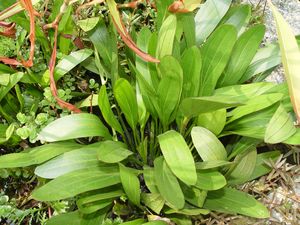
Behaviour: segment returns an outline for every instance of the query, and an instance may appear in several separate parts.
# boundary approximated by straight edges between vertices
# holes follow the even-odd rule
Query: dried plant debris
[[[282,155],[275,163],[265,162],[274,169],[267,175],[262,177],[258,180],[251,181],[240,187],[240,189],[253,195],[267,206],[271,213],[271,217],[268,219],[257,219],[241,216],[232,216],[225,214],[219,214],[211,213],[208,218],[204,218],[194,223],[196,224],[217,225],[244,225],[248,224],[255,225],[298,225],[300,221],[300,164],[292,165],[287,162],[287,157]]]

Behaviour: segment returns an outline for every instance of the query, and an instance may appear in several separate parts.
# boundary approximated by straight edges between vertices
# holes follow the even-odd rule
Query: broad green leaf
[[[287,139],[283,141],[283,143],[291,145],[300,145],[300,128],[297,128],[296,131],[296,133]]]
[[[197,119],[197,126],[200,126],[205,128],[209,130],[217,136],[218,135],[221,133],[226,123],[226,109],[220,109],[218,110],[206,113],[200,114]]]
[[[149,95],[145,94],[145,90],[141,90],[145,87],[139,81],[140,76],[136,75],[136,95],[138,107],[139,121],[141,127],[145,127],[149,114],[147,110],[147,109],[151,108],[149,112],[151,113],[155,110],[153,107],[149,98]],[[149,66],[148,68],[149,63],[137,56],[136,59],[136,72],[140,75],[141,72],[142,79],[146,80],[147,84],[152,85],[152,79],[150,73]],[[147,27],[143,27],[145,28],[142,28],[137,37],[137,45],[142,51],[147,52],[148,52],[149,41],[151,36],[151,32],[149,28]],[[134,71],[135,70],[134,66],[130,62],[129,66],[132,66]]]
[[[232,162],[230,162],[222,160],[216,160],[212,161],[208,161],[198,162],[196,164],[196,169],[199,170],[204,170],[216,168],[226,166],[228,166],[232,164]]]
[[[8,66],[4,64],[0,64],[0,74],[11,74],[15,73],[15,70]]]
[[[184,139],[180,134],[172,130],[158,136],[159,145],[167,164],[173,173],[182,181],[188,185],[195,185],[197,178],[194,159],[190,150]]]
[[[120,183],[120,178],[118,172],[104,172],[96,168],[87,168],[75,171],[61,176],[51,181],[43,186],[38,188],[34,190],[32,194],[32,198],[41,201],[55,201],[64,199],[76,196],[76,195],[84,192],[98,189],[111,186]]]
[[[124,190],[130,201],[134,203],[136,205],[140,205],[140,196],[141,192],[139,179],[137,177],[134,173],[132,173],[130,169],[121,164],[119,164],[120,173],[120,177]]]
[[[196,39],[197,45],[198,45],[202,44],[213,31],[217,26],[221,20],[228,10],[231,4],[231,0],[209,0],[202,4],[195,17],[196,31]]]
[[[196,45],[196,41],[195,26],[194,14],[193,14],[187,13],[189,14],[183,14],[182,17],[178,17],[180,23],[181,22],[183,25],[183,34],[186,46],[186,48],[190,48]]]
[[[159,109],[158,110],[160,119],[162,122],[163,126],[167,127],[167,126],[174,118],[171,117],[172,112],[175,110],[179,103],[182,91],[183,75],[181,67],[179,63],[176,59],[171,56],[166,56],[160,61],[162,62],[158,65],[162,78],[159,84],[157,92],[158,96],[158,101],[157,99]]]
[[[155,3],[157,10],[157,17],[156,22],[157,30],[159,30],[164,20],[170,13],[168,12],[168,8],[173,2],[173,0],[156,0]]]
[[[197,170],[197,183],[194,185],[198,188],[202,190],[217,190],[223,188],[226,184],[227,183],[225,178],[220,172],[211,170]]]
[[[166,214],[173,214],[173,213],[186,215],[191,216],[196,216],[201,215],[199,214],[205,215],[209,214],[210,211],[206,209],[194,208],[185,208],[180,210],[170,209],[165,211]]]
[[[77,23],[82,30],[86,32],[90,31],[91,30],[96,26],[99,21],[100,18],[98,17],[91,17],[93,18],[89,18],[82,20],[78,20]]]
[[[256,200],[248,194],[234,189],[228,188],[223,188],[223,189],[215,191],[208,192],[208,195],[204,207],[205,208],[219,212],[234,214],[238,213],[239,214],[256,218],[269,218],[270,214],[267,208],[261,203]]]
[[[0,101],[4,98],[9,91],[20,81],[24,74],[25,73],[20,72],[10,75],[9,82],[6,86],[4,86],[0,85]]]
[[[78,149],[82,147],[82,145],[72,142],[59,142],[55,143],[47,144],[28,150],[25,152],[7,154],[2,156],[0,156],[0,168],[9,168],[26,167],[28,166],[40,164],[48,160],[66,152]]]
[[[65,153],[39,166],[35,170],[35,174],[43,178],[52,179],[71,172],[74,171],[86,168],[94,168],[98,167],[102,171],[108,171],[106,170],[116,171],[117,167],[114,165],[110,165],[104,164],[98,161],[97,157],[97,153],[102,147],[102,143],[98,142],[93,144],[84,146],[80,149]]]
[[[111,187],[102,189],[95,191],[85,193],[85,194],[76,201],[79,211],[85,214],[89,214],[95,212],[108,206],[112,204],[114,199],[118,198],[124,194],[120,186],[115,186],[117,187]]]
[[[104,119],[110,126],[118,132],[122,134],[124,133],[122,128],[120,124],[116,118],[111,108],[111,105],[110,105],[105,85],[104,85],[100,88],[98,100],[98,104]]]
[[[260,177],[269,173],[273,168],[267,165],[266,162],[274,161],[273,162],[274,164],[279,157],[281,153],[278,151],[271,151],[273,152],[268,152],[262,153],[257,155],[256,162],[256,166],[255,164],[254,170],[248,180],[249,181],[256,179]]]
[[[176,16],[177,15],[172,14],[170,15],[169,15],[163,23],[160,29],[158,36],[158,41],[157,45],[156,56],[158,59],[162,59],[164,56],[168,55],[172,55],[173,49],[173,44],[176,32],[177,21]]]
[[[75,225],[81,225],[81,221],[82,219],[80,214],[79,211],[73,211],[75,212],[70,212],[57,215],[50,218],[46,223],[46,225],[61,225],[69,223],[69,221],[72,221],[72,224]]]
[[[144,225],[167,225],[168,223],[164,221],[160,220],[154,220],[156,221],[152,221],[145,223],[142,224]]]
[[[103,124],[99,118],[95,115],[86,113],[82,113],[80,114],[75,114],[66,116],[58,119],[52,122],[42,129],[38,136],[38,140],[49,142],[53,142],[78,138],[97,136],[103,137],[107,139],[111,139],[111,136],[107,128]]]
[[[256,54],[251,63],[241,78],[239,82],[239,83],[243,83],[256,75],[263,73],[277,66],[281,63],[281,56],[279,46],[278,44],[270,44],[260,49],[259,49]]]
[[[253,147],[253,148],[243,154],[238,155],[235,159],[234,162],[236,163],[230,171],[228,176],[227,177],[228,184],[233,185],[242,184],[246,182],[251,176],[255,168],[256,164],[257,152],[255,147]]]
[[[291,116],[286,112],[285,108],[281,105],[280,105],[271,119],[267,127],[264,140],[267,143],[276,144],[274,143],[279,143],[284,141],[296,133],[296,129],[293,123]]]
[[[241,33],[247,25],[251,17],[251,6],[249,5],[238,5],[230,8],[227,13],[223,18],[221,22],[222,23],[233,25],[234,25],[239,33]]]
[[[90,57],[93,52],[91,49],[84,49],[73,52],[69,55],[66,56],[59,61],[55,68],[54,77],[56,81],[63,77],[66,73],[70,72],[71,70],[89,57]]]
[[[159,215],[165,203],[165,201],[159,193],[142,193],[142,200],[145,205],[156,213]]]
[[[185,199],[184,201],[184,196],[181,189],[178,181],[176,177],[175,177],[165,161],[164,161],[163,157],[160,157],[155,159],[154,164],[154,170],[155,180],[159,191],[163,198],[176,209],[180,209],[184,207]]]
[[[230,135],[235,134],[242,136],[258,139],[264,139],[266,128],[277,108],[278,104],[276,104],[269,107],[259,111],[252,113],[234,121],[233,122],[226,125],[221,135],[222,136]]]
[[[99,147],[97,155],[99,160],[106,163],[116,163],[121,161],[125,159],[129,156],[133,154],[132,152],[128,150],[125,144],[121,142],[109,141],[107,141],[102,143],[100,149]]]
[[[200,50],[195,46],[192,47],[185,50],[182,57],[181,64],[183,71],[183,81],[182,96],[182,100],[186,97],[197,97],[199,92],[200,76],[202,62]]]
[[[143,170],[143,175],[145,182],[145,183],[147,187],[150,191],[152,193],[159,193],[159,191],[156,185],[155,178],[154,169],[150,167],[146,166],[145,166]]]
[[[252,99],[257,96],[261,95],[271,90],[277,85],[273,83],[263,82],[259,82],[261,83],[256,83],[240,85],[236,85],[220,88],[215,90],[214,95],[222,97],[226,97],[236,100],[234,101],[239,101],[243,102]]]
[[[263,109],[268,107],[274,104],[279,101],[283,98],[283,94],[279,93],[275,93],[273,94],[267,94],[255,97],[255,98],[249,100],[244,106],[240,106],[229,112],[230,113],[226,116],[230,117],[227,123],[229,123],[242,117]]]
[[[181,184],[182,189],[185,197],[185,200],[192,205],[197,207],[202,208],[205,201],[207,195],[207,191],[203,190],[198,189],[200,188],[195,187],[191,187]]]
[[[126,80],[122,78],[121,78],[116,81],[114,88],[114,95],[121,109],[124,114],[127,121],[131,128],[135,130],[139,119],[138,116],[138,109],[136,96],[134,91],[130,83]]]
[[[226,66],[231,56],[231,53],[236,42],[237,36],[237,32],[235,28],[231,25],[221,25],[210,37],[203,45],[200,50],[201,50],[201,54],[203,59],[202,63],[202,67],[200,83],[200,87],[199,96],[206,96],[212,94],[220,77]],[[214,0],[208,1],[210,2]]]
[[[300,69],[300,51],[295,37],[291,28],[270,0],[267,0],[271,8],[274,18],[276,22],[276,26],[277,30],[283,65],[285,72],[285,77],[288,83],[290,96],[297,119],[297,122],[300,123],[300,77],[299,73]]]
[[[137,219],[135,220],[130,221],[123,223],[121,224],[123,225],[140,225],[144,224],[145,220],[143,219]]]
[[[145,114],[143,103],[150,114],[154,115],[156,113],[154,107],[152,103],[155,99],[151,96],[156,95],[156,91],[153,87],[152,76],[151,78],[150,68],[151,64],[147,62],[144,61],[144,60],[137,56],[136,59],[136,67],[130,63],[129,64],[131,68],[135,71],[137,84],[137,96],[139,109],[139,113],[141,116],[141,110]],[[152,33],[151,32],[148,27],[143,27],[145,28],[142,28],[137,37],[137,44],[140,49],[146,52],[150,51],[149,50],[149,45]],[[140,100],[139,102],[139,95],[142,95],[142,101]],[[140,93],[138,91],[139,89]]]
[[[227,153],[223,145],[215,135],[210,131],[205,128],[201,127],[193,127],[192,132],[191,130],[191,135],[193,142],[194,145],[198,153],[204,162],[205,161],[223,160],[226,161],[227,159]]]
[[[225,70],[218,83],[219,87],[227,86],[236,84],[240,80],[250,64],[264,36],[265,32],[265,27],[262,25],[257,25],[250,28],[239,37],[233,48],[230,59]]]
[[[77,209],[76,211],[67,213],[60,214],[52,217],[48,220],[47,219],[46,225],[65,225],[72,221],[72,225],[85,225],[102,224],[106,216],[106,212],[99,212],[87,215],[83,214],[81,214]]]
[[[108,199],[100,200],[93,202],[88,202],[87,204],[83,203],[80,202],[81,199],[80,199],[76,202],[77,204],[77,206],[80,212],[84,214],[88,214],[97,212],[97,211],[105,208],[113,204],[113,200],[115,199]]]
[[[10,74],[0,74],[0,85],[7,86],[9,84],[10,80]]]
[[[243,137],[239,140],[238,140],[232,148],[232,150],[228,158],[230,160],[239,154],[244,154],[242,153],[247,152],[249,151],[253,148],[254,148],[261,142],[262,142],[261,140],[252,138],[244,137]]]
[[[192,97],[184,99],[181,104],[180,107],[181,110],[186,117],[194,117],[204,113],[212,112],[221,109],[231,108],[235,106],[243,105],[242,101],[238,99],[233,99],[232,97],[228,96],[223,96],[213,95],[215,96],[199,97]]]

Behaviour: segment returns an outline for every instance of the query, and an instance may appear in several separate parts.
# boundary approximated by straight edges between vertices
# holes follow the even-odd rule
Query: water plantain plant
[[[94,52],[87,48],[73,52],[61,59],[54,72],[54,77],[57,81],[79,64],[89,71],[100,75],[101,85],[99,92],[76,104],[83,112],[61,117],[42,128],[37,137],[44,145],[28,149],[23,152],[0,156],[0,168],[33,167],[39,183],[29,198],[49,204],[63,200],[76,200],[75,210],[51,218],[46,225],[73,224],[101,224],[106,218],[121,217],[125,224],[189,224],[212,211],[243,215],[258,218],[268,218],[269,213],[266,207],[250,195],[238,190],[237,186],[266,174],[272,169],[267,166],[266,161],[278,159],[279,151],[260,151],[261,147],[276,143],[299,144],[299,130],[293,125],[296,118],[290,98],[287,84],[273,84],[262,81],[280,62],[280,49],[276,43],[260,48],[265,30],[263,25],[248,26],[251,11],[248,5],[231,7],[231,0],[205,1],[195,15],[191,11],[202,1],[156,1],[157,13],[153,30],[146,26],[131,34],[136,38],[135,56],[126,46],[121,55],[113,22],[126,44],[132,46],[132,40],[127,35],[127,31],[114,16],[112,24],[99,16],[78,21],[78,25],[85,33],[85,37],[93,44]],[[0,100],[7,98],[7,94],[22,78],[23,73],[15,73],[9,76],[9,84],[0,88]],[[5,127],[1,133],[3,142],[10,140],[14,129]],[[107,1],[111,13],[115,12],[114,1]],[[84,112],[91,107],[95,113]]]

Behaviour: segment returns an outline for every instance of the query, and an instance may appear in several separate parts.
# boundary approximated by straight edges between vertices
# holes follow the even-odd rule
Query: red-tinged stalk
[[[51,56],[49,63],[50,89],[52,94],[60,107],[63,108],[67,109],[74,112],[75,113],[81,113],[81,110],[79,109],[74,105],[64,101],[63,100],[59,98],[55,80],[54,76],[56,60],[57,52],[57,46],[58,26],[60,21],[70,2],[70,0],[65,0],[61,8],[60,12],[52,23],[44,25],[44,29],[48,29],[53,28],[55,32],[54,33],[54,41],[53,48]]]
[[[30,45],[30,50],[29,59],[26,61],[22,59],[20,63],[17,59],[13,59],[5,57],[0,57],[0,61],[1,61],[6,64],[10,65],[19,66],[21,65],[28,68],[33,66],[34,51],[35,45],[35,14],[36,14],[32,4],[31,0],[20,0],[20,3],[23,7],[28,13],[30,21],[30,31],[29,35]],[[10,10],[15,7],[17,3],[7,9],[1,12],[1,14],[6,13]],[[12,26],[9,31],[11,36],[14,35],[14,26]],[[4,24],[6,23],[2,22],[0,23]],[[14,14],[10,15],[11,16]]]
[[[112,16],[113,22],[117,30],[125,44],[132,50],[140,57],[144,60],[148,62],[158,63],[160,62],[159,60],[144,52],[136,46],[136,45],[132,40],[128,33],[127,32],[123,33],[123,31],[118,27],[116,22],[114,18]]]

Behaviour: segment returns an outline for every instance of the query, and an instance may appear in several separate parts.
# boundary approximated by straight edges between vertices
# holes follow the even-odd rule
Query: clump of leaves
[[[57,101],[60,107],[77,112],[95,109],[95,114],[83,113],[64,116],[50,123],[39,132],[37,139],[48,144],[33,148],[17,154],[9,154],[0,157],[0,168],[9,168],[35,166],[35,174],[40,178],[38,187],[32,194],[33,199],[43,202],[56,202],[62,200],[76,201],[76,208],[52,218],[47,224],[64,224],[68,221],[98,223],[116,216],[135,224],[162,224],[170,222],[191,224],[193,216],[206,215],[211,211],[239,214],[259,218],[268,218],[269,211],[252,196],[237,190],[236,186],[257,178],[269,172],[270,168],[265,166],[265,160],[275,160],[280,153],[276,151],[262,153],[257,150],[256,146],[284,142],[293,144],[300,131],[293,124],[294,115],[291,102],[287,97],[287,84],[279,85],[262,82],[246,84],[254,78],[258,81],[280,63],[279,48],[275,44],[259,49],[265,30],[263,25],[247,26],[251,13],[248,6],[231,8],[231,0],[212,0],[204,2],[194,17],[193,11],[202,1],[156,1],[157,16],[155,30],[144,27],[136,35],[136,46],[123,24],[114,1],[108,0],[107,5],[112,16],[111,20],[101,18],[87,18],[77,21],[87,40],[94,50],[84,49],[72,52],[61,59],[56,66],[57,48],[66,50],[58,21],[72,21],[70,2],[64,0],[62,8],[70,9],[69,15],[58,9],[51,22],[45,28],[54,30],[54,46],[49,65],[48,77],[43,75],[38,85],[50,85],[50,90],[45,88],[45,97]],[[75,67],[80,65],[93,74],[99,74],[100,91],[75,105],[67,103],[73,92],[58,93],[56,82]],[[137,56],[127,49],[121,55],[117,43],[116,29],[120,34],[123,40]],[[9,85],[2,89],[7,93],[13,88]],[[19,74],[15,74],[16,79],[14,84],[20,81]],[[7,110],[12,107],[7,100]],[[96,81],[89,87],[96,88]]]

